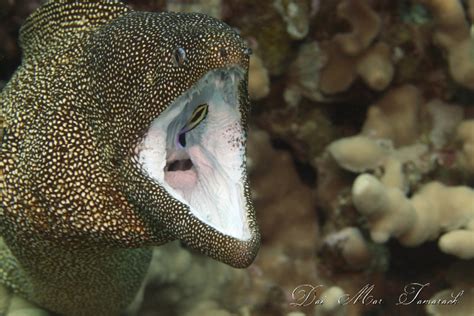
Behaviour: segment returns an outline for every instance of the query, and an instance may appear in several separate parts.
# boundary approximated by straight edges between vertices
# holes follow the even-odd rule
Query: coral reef
[[[373,176],[368,174],[362,174],[355,180],[352,191],[353,201],[359,212],[368,218],[372,239],[380,243],[386,242],[392,236],[397,237],[403,245],[416,246],[423,242],[437,238],[442,233],[446,233],[439,239],[439,245],[442,251],[465,259],[474,258],[473,231],[463,229],[474,219],[474,190],[464,186],[448,187],[439,182],[433,181],[424,185],[408,200],[399,188],[385,186]]]
[[[434,18],[435,24],[435,30],[433,33],[433,41],[446,52],[449,69],[450,74],[456,82],[470,89],[474,89],[474,61],[472,58],[472,42],[469,23],[466,19],[466,14],[461,1],[425,0],[417,0],[426,6],[430,11]],[[470,14],[472,11],[473,2],[469,3],[470,10]]]
[[[221,19],[239,31],[253,51],[250,62],[249,93],[252,102],[247,159],[252,194],[262,235],[262,247],[254,263],[246,270],[236,270],[192,252],[179,242],[155,249],[146,283],[128,315],[254,315],[258,316],[349,315],[399,315],[466,316],[472,314],[474,295],[474,127],[474,72],[472,25],[474,18],[474,1],[446,0],[375,1],[371,0],[225,0],[154,0],[127,1],[135,9],[207,13]],[[23,20],[39,1],[1,1],[0,46],[0,85],[9,78],[21,59],[15,36]],[[0,314],[10,308],[9,315],[19,315],[29,308],[33,316],[45,314],[0,288]],[[299,305],[293,291],[300,285],[322,286],[313,291],[311,299],[323,299],[324,305]],[[427,285],[419,294],[420,303],[396,305],[406,286],[414,282]],[[383,300],[383,304],[367,304],[355,299],[366,285],[374,285],[370,297]],[[460,293],[457,304],[437,304]],[[342,306],[340,299],[346,295],[355,298],[353,303]]]

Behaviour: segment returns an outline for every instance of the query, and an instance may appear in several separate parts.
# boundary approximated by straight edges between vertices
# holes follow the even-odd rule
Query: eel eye
[[[180,47],[178,47],[175,52],[174,59],[175,57],[175,62],[177,66],[182,66],[187,60],[186,56],[186,52],[185,52],[184,48]]]
[[[247,47],[249,48],[244,49],[244,54],[248,56],[252,55],[253,52],[251,48]]]
[[[226,48],[220,48],[219,51],[220,57],[225,58],[228,56],[228,53]]]
[[[208,111],[208,104],[202,104],[196,107],[196,108],[191,115],[190,119],[188,120],[186,124],[180,131],[177,136],[177,142],[183,149],[186,145],[186,141],[185,134],[192,130],[196,127],[207,117]]]

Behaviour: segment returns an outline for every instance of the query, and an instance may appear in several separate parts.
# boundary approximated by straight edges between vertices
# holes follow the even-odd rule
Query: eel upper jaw
[[[217,232],[231,241],[239,242],[241,246],[247,244],[255,244],[258,232],[254,224],[253,207],[246,191],[245,133],[242,125],[239,104],[239,86],[244,77],[244,72],[239,66],[209,71],[197,83],[178,98],[152,122],[146,134],[136,149],[136,156],[141,169],[155,182],[166,190],[172,197],[188,207],[190,219],[199,221],[200,225],[192,225],[193,230],[203,226],[206,231]],[[196,114],[201,114],[201,118],[194,120],[199,123],[183,136],[183,128]],[[176,236],[188,243],[190,232],[185,232]],[[207,114],[196,113],[201,105],[207,105]]]

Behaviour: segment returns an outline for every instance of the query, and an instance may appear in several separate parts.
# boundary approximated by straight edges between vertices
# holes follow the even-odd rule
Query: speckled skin
[[[16,292],[52,311],[68,315],[114,315],[127,306],[140,284],[150,261],[151,250],[147,247],[178,239],[207,255],[236,267],[246,267],[253,261],[260,242],[248,186],[245,178],[246,209],[252,237],[247,241],[240,241],[217,231],[194,218],[188,207],[175,199],[140,169],[134,150],[152,121],[174,100],[210,70],[238,65],[248,72],[248,56],[245,44],[231,28],[215,19],[199,14],[181,14],[133,12],[118,1],[79,3],[69,1],[51,1],[35,12],[22,28],[20,39],[24,55],[22,64],[0,96],[0,102],[6,125],[2,141],[0,166],[3,173],[0,216],[0,233],[9,248],[0,252],[0,281]],[[245,132],[249,104],[245,79],[240,84],[240,111]],[[177,46],[186,49],[187,61],[179,67],[173,59]]]

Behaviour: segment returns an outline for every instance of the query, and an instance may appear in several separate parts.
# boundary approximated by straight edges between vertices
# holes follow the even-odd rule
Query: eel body
[[[259,246],[259,236],[246,173],[245,152],[249,103],[247,85],[249,51],[241,38],[232,28],[213,18],[199,14],[134,12],[119,1],[48,1],[28,18],[20,33],[20,41],[23,52],[22,64],[0,95],[1,110],[4,117],[0,159],[1,188],[0,233],[7,247],[0,254],[0,281],[12,291],[53,312],[66,315],[115,315],[126,307],[139,287],[150,261],[151,247],[178,239],[191,248],[234,267],[246,267],[253,261]]]

